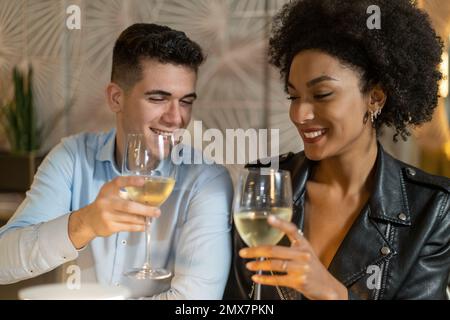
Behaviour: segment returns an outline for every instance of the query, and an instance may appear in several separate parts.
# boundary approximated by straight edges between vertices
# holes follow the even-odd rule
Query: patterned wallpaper
[[[12,67],[17,64],[31,63],[34,69],[34,88],[39,121],[44,127],[45,139],[43,149],[48,150],[64,136],[87,130],[106,130],[114,125],[114,117],[105,104],[104,89],[110,78],[112,49],[115,39],[124,28],[136,22],[153,22],[167,25],[184,31],[204,48],[209,58],[200,70],[198,86],[199,99],[194,108],[194,119],[202,120],[205,128],[280,128],[281,152],[301,150],[302,144],[288,117],[288,104],[277,72],[266,64],[267,32],[271,16],[288,0],[61,0],[0,0],[0,97],[5,97],[10,90],[10,79]],[[386,141],[389,150],[406,160],[414,163],[414,142],[392,146]],[[70,30],[65,26],[69,14],[65,12],[70,5],[77,5],[81,10],[81,29]],[[0,148],[5,146],[4,137],[0,137]]]
[[[101,130],[114,126],[114,118],[105,104],[104,89],[110,77],[112,49],[115,40],[121,31],[134,22],[152,22],[165,24],[184,31],[204,48],[209,58],[201,69],[198,87],[200,98],[195,108],[194,117],[203,120],[204,126],[217,128],[252,127],[262,127],[268,124],[281,125],[287,141],[291,141],[286,117],[270,116],[286,106],[277,73],[273,72],[270,81],[265,82],[264,77],[266,65],[265,45],[268,18],[286,1],[268,0],[198,0],[194,1],[178,0],[73,0],[69,1],[41,0],[18,1],[0,0],[0,79],[3,91],[7,87],[12,67],[25,61],[30,62],[35,70],[34,86],[40,122],[47,127],[47,138],[44,148],[50,148],[63,136],[85,130]],[[67,7],[74,4],[81,8],[81,30],[70,30],[66,27]]]

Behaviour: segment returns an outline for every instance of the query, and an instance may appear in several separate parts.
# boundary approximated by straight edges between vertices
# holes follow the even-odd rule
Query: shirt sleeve
[[[230,233],[231,227],[230,214],[233,189],[231,180],[226,169],[220,166],[219,174],[212,175],[209,180],[203,183],[191,200],[186,221],[182,229],[176,252],[174,275],[171,284],[171,288],[167,291],[150,298],[154,299],[187,299],[191,300],[200,299],[221,299],[223,294],[229,271],[231,260],[231,237]]]
[[[0,229],[0,284],[12,283],[36,276],[52,270],[63,263],[76,258],[78,254],[68,236],[68,220],[71,209],[71,190],[74,161],[74,154],[65,143],[60,143],[44,160],[35,176],[33,183],[24,200],[8,223]]]
[[[78,254],[71,242],[68,236],[67,228],[69,215],[67,214],[51,221],[27,227],[16,229],[6,233],[2,237],[0,241],[0,255],[3,257],[0,260],[0,284],[8,284],[34,277],[52,270],[64,263],[77,258]]]

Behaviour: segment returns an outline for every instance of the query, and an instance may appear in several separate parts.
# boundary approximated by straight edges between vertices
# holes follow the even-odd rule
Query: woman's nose
[[[298,103],[292,103],[291,107],[290,108],[290,117],[292,122],[298,124],[303,124],[310,120],[314,120],[314,107],[311,103],[307,102],[300,102]]]

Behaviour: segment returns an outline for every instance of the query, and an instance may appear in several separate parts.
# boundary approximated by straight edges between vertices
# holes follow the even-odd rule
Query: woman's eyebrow
[[[292,89],[295,90],[296,90],[295,86],[288,81],[287,86],[287,87]]]
[[[325,81],[338,81],[338,80],[329,76],[325,75],[318,77],[311,80],[306,83],[306,85],[308,88],[317,84],[318,83]]]
[[[338,81],[338,79],[325,75],[318,77],[311,80],[306,83],[308,84],[306,84],[308,88],[313,86],[321,82],[326,81]],[[295,90],[296,90],[295,86],[291,83],[288,80],[287,87]]]

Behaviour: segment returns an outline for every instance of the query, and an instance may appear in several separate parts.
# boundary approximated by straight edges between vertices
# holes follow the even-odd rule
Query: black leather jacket
[[[431,175],[393,158],[379,145],[376,166],[375,188],[367,204],[356,219],[340,246],[328,269],[330,273],[348,288],[349,299],[446,299],[446,290],[450,268],[450,179]],[[315,162],[308,159],[302,153],[280,156],[280,168],[289,170],[292,176],[294,209],[293,222],[303,228],[305,186]],[[252,292],[251,272],[245,268],[245,262],[237,253],[245,245],[237,233],[233,231],[234,252],[231,272],[224,299],[248,299]],[[284,291],[277,287],[263,286],[261,299],[285,299]],[[288,239],[284,238],[280,244],[289,245]]]

